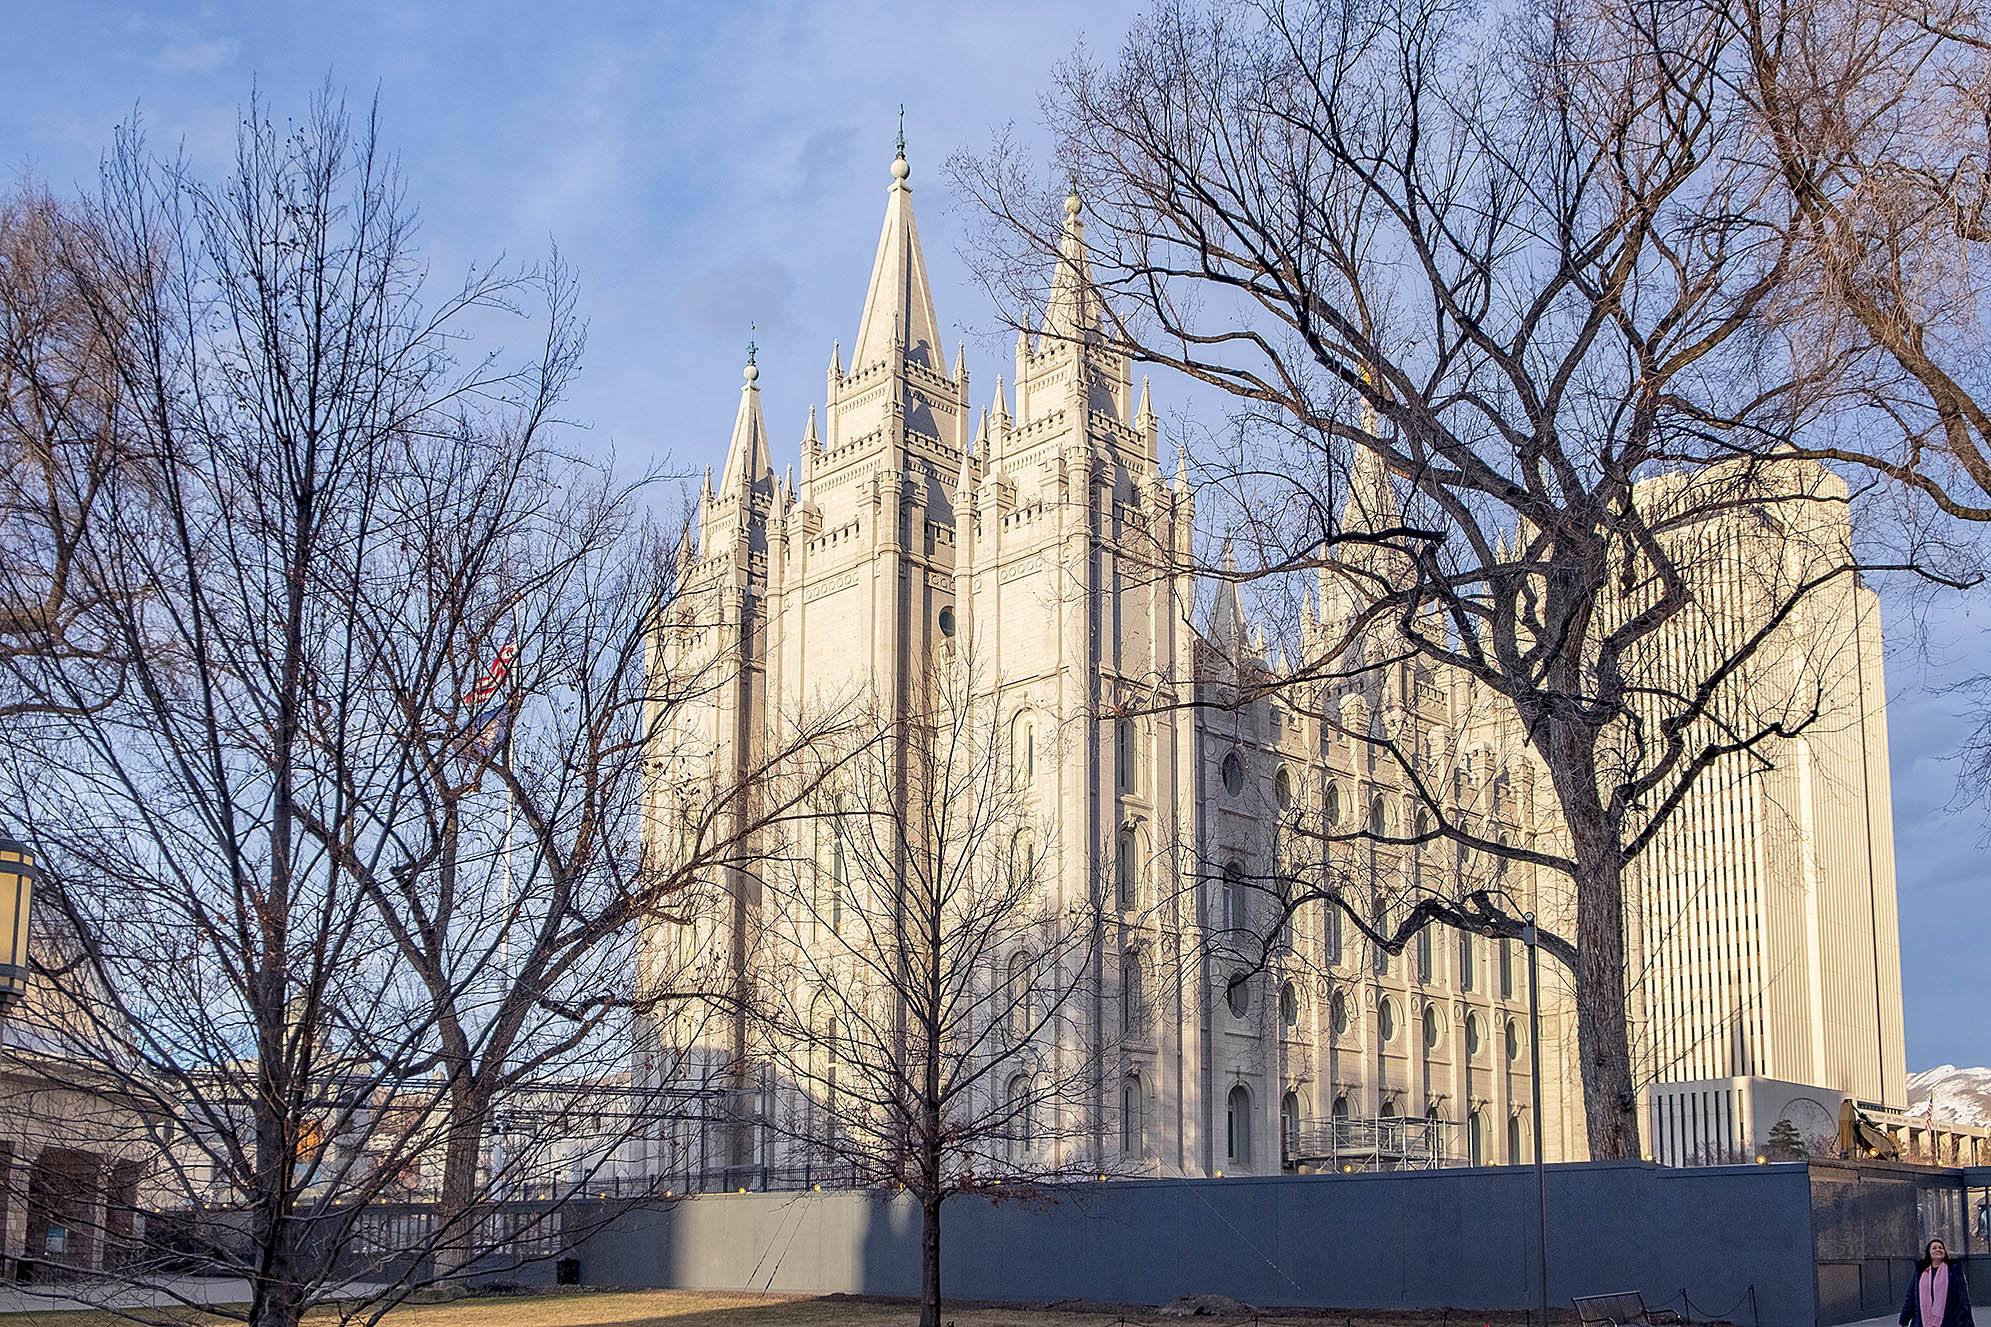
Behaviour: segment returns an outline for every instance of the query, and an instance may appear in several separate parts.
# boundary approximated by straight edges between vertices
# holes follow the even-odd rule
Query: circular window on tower
[[[1244,786],[1244,766],[1241,756],[1234,751],[1225,756],[1221,768],[1221,775],[1224,788],[1232,797],[1241,794]]]
[[[946,605],[939,610],[937,624],[943,637],[950,638],[956,636],[957,622],[955,611],[952,605]]]

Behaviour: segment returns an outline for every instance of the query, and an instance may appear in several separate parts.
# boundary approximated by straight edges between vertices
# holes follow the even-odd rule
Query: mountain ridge
[[[1930,1111],[1932,1101],[1936,1121],[1948,1120],[1975,1126],[1991,1126],[1991,1067],[1960,1068],[1949,1063],[1909,1075],[1908,1081],[1909,1115],[1922,1115]]]

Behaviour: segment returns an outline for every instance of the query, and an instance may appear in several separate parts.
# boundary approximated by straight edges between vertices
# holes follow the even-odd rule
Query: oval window
[[[957,620],[953,606],[949,605],[941,608],[938,615],[938,627],[943,637],[952,638],[957,632]]]
[[[1441,1035],[1440,1017],[1435,1006],[1427,1004],[1422,1013],[1422,1029],[1424,1046],[1428,1049],[1434,1049],[1438,1046]]]
[[[1394,1001],[1386,996],[1378,1006],[1378,1030],[1383,1041],[1387,1043],[1394,1041],[1397,1029],[1397,1016]]]
[[[1482,1032],[1480,1019],[1476,1012],[1468,1012],[1465,1022],[1465,1033],[1466,1049],[1469,1056],[1476,1056],[1481,1052]]]
[[[1249,1013],[1250,999],[1247,980],[1241,976],[1232,979],[1227,988],[1226,999],[1230,1011],[1235,1018],[1242,1019]]]
[[[1518,1060],[1521,1050],[1521,1039],[1517,1024],[1511,1019],[1505,1024],[1505,1046],[1506,1058],[1510,1063]]]
[[[1348,1031],[1350,1020],[1348,1004],[1345,992],[1336,989],[1331,998],[1330,1005],[1330,1025],[1333,1035],[1337,1037],[1345,1036]]]
[[[1240,795],[1244,786],[1244,768],[1242,760],[1238,753],[1232,751],[1224,758],[1221,768],[1221,775],[1224,788],[1232,796]]]

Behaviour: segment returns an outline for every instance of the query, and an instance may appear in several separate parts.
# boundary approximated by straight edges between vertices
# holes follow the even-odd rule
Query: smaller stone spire
[[[833,348],[832,357],[829,368],[829,374],[833,381],[840,381],[844,375],[840,349],[840,339],[833,342]]]
[[[728,494],[753,485],[773,473],[761,413],[758,389],[757,347],[750,335],[743,375],[742,397],[728,451],[722,485]]]
[[[809,408],[807,422],[803,439],[803,454],[812,462],[820,457],[822,449],[818,431],[816,407],[812,404]]]
[[[954,365],[953,378],[956,383],[965,383],[967,379],[967,370],[965,360],[965,341],[957,341],[957,353]]]
[[[973,450],[964,447],[957,478],[956,493],[956,502],[966,502],[970,500],[974,491],[975,473],[975,454]],[[982,431],[986,432],[986,413],[984,414]]]

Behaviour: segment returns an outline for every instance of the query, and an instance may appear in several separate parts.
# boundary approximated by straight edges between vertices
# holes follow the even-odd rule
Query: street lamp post
[[[1543,1126],[1537,948],[1538,937],[1534,912],[1523,913],[1523,939],[1527,949],[1528,986],[1530,1027],[1533,1157],[1536,1182],[1538,1276],[1538,1306],[1540,1314],[1540,1327],[1549,1327],[1548,1265],[1546,1215],[1546,1177],[1543,1150],[1544,1124]]]
[[[5,1014],[27,993],[29,974],[29,921],[33,884],[37,874],[33,854],[26,846],[8,837],[0,836],[0,1025],[4,1025]]]

